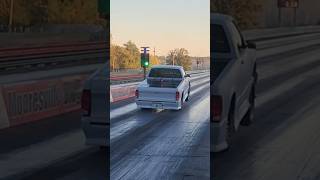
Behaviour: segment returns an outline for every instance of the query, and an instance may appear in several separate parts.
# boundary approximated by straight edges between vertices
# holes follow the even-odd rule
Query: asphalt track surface
[[[316,180],[320,179],[320,130],[319,132],[320,123],[319,119],[320,115],[320,47],[319,44],[280,53],[271,56],[267,56],[258,59],[258,66],[259,80],[257,88],[257,93],[255,117],[254,123],[248,127],[240,127],[239,131],[232,137],[232,144],[230,149],[224,152],[211,154],[213,166],[210,167],[214,174],[213,179],[220,180],[268,180],[272,179],[277,180]],[[258,51],[258,56],[265,53],[262,51]],[[311,41],[305,41],[306,44]],[[278,51],[276,47],[274,51]]]
[[[86,146],[81,128],[80,113],[75,112],[51,118],[45,120],[0,131],[0,179],[45,179],[49,180],[82,179],[105,179],[110,175],[111,179],[209,179],[210,175],[209,122],[209,74],[197,74],[192,77],[192,89],[190,101],[184,104],[183,110],[177,111],[164,110],[144,111],[137,109],[133,98],[110,105],[111,113],[111,148],[103,149],[93,146]],[[232,140],[232,147],[227,152],[211,154],[214,165],[210,165],[214,173],[214,178],[218,180],[230,179],[251,180],[284,179],[315,180],[320,178],[319,154],[320,150],[319,94],[320,90],[320,46],[315,43],[301,46],[291,44],[286,46],[295,46],[296,49],[281,47],[263,49],[258,51],[258,65],[259,79],[257,93],[255,123],[248,127],[241,127]],[[110,160],[106,157],[110,152]],[[311,43],[310,40],[303,43]]]

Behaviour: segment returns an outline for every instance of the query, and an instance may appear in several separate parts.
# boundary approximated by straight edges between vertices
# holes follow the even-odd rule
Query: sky
[[[148,46],[153,50],[155,47],[157,56],[167,55],[170,50],[177,48],[186,48],[191,56],[210,56],[210,0],[111,0],[110,11],[112,43],[115,44],[121,45],[131,40],[139,47]]]

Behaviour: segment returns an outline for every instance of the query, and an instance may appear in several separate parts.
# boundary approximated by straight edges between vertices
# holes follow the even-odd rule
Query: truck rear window
[[[211,24],[210,31],[211,36],[210,41],[211,45],[211,52],[220,53],[230,53],[230,49],[228,41],[224,30],[222,26],[221,25]]]
[[[160,68],[153,68],[150,70],[149,77],[160,78],[182,78],[182,77],[181,73],[179,69]]]

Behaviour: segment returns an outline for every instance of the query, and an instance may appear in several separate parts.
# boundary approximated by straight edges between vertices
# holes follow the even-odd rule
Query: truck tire
[[[226,127],[225,132],[225,140],[228,146],[228,148],[226,150],[230,147],[231,141],[231,139],[235,131],[234,124],[235,113],[234,110],[235,112],[234,105],[234,99],[231,104],[231,106],[229,110],[228,116],[228,120],[225,127]]]
[[[154,109],[148,108],[140,108],[140,110],[145,112],[148,111],[152,111]]]
[[[253,76],[254,78],[254,84],[257,84],[258,80],[257,66],[255,63],[254,68]]]
[[[250,92],[249,100],[250,106],[246,114],[241,122],[241,125],[246,126],[248,126],[253,123],[254,119],[254,115],[255,101],[255,87],[252,87],[251,94]]]
[[[183,94],[185,93],[182,93],[181,102],[181,109],[184,103],[184,99]]]
[[[189,83],[188,94],[188,95],[186,99],[186,102],[190,101],[189,100],[191,88],[190,84]]]

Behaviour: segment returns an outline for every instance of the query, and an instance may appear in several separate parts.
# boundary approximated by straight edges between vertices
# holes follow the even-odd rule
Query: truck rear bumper
[[[180,110],[181,108],[181,102],[173,102],[157,101],[152,101],[140,100],[136,100],[136,103],[139,108],[143,108],[158,109],[163,109]]]
[[[210,127],[211,131],[211,135],[210,139],[211,143],[211,152],[220,152],[228,148],[228,144],[227,144],[225,135],[227,134],[225,126],[226,127],[224,123],[228,122],[225,120],[219,123],[213,123],[212,121]]]
[[[107,119],[102,119],[99,121],[97,119],[93,119],[89,117],[82,117],[82,128],[84,132],[86,140],[86,144],[89,145],[108,146],[110,145],[110,140],[108,135],[110,131],[110,124],[106,123],[95,123],[97,122],[104,122],[101,120],[107,121]],[[92,121],[95,120],[97,121]]]

